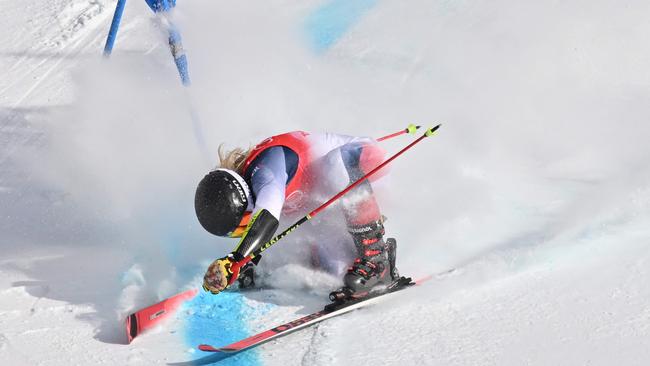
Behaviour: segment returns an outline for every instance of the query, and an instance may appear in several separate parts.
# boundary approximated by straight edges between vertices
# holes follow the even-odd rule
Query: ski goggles
[[[243,216],[239,224],[238,225],[228,236],[232,238],[241,238],[243,235],[247,230],[247,228],[252,216],[252,212],[250,211],[246,211]]]

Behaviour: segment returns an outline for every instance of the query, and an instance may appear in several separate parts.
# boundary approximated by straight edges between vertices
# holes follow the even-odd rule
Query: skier
[[[291,215],[306,209],[305,204],[324,187],[339,190],[363,177],[366,173],[382,162],[384,153],[374,139],[325,133],[316,134],[297,131],[274,136],[266,139],[248,151],[238,149],[225,153],[219,148],[220,167],[208,173],[199,183],[195,197],[195,209],[199,221],[206,230],[214,235],[240,239],[231,253],[214,261],[208,268],[204,277],[203,289],[214,294],[221,292],[237,280],[237,274],[230,271],[231,265],[256,251],[273,237],[279,225],[280,215]],[[399,277],[395,264],[396,240],[390,239],[384,240],[383,219],[373,193],[371,182],[364,180],[341,200],[347,230],[353,239],[356,257],[343,277],[345,296],[362,296],[378,285],[386,285]],[[239,277],[246,276],[246,281],[240,280],[240,286],[251,286],[253,263],[248,263],[239,273]],[[325,242],[329,238],[319,238]]]

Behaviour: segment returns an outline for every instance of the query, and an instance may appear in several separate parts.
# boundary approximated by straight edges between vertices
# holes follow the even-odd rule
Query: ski
[[[236,353],[254,347],[266,342],[280,337],[323,321],[384,300],[396,293],[400,291],[421,283],[433,277],[430,276],[413,282],[411,278],[401,277],[390,284],[384,291],[373,294],[372,293],[362,298],[356,299],[351,299],[341,302],[334,302],[327,305],[322,310],[278,326],[228,345],[219,348],[206,344],[199,345],[198,349],[205,352]]]
[[[133,339],[146,330],[154,327],[175,312],[175,310],[179,307],[186,301],[195,297],[198,292],[198,289],[191,289],[175,295],[160,302],[137,311],[127,316],[125,323],[127,339],[128,343],[131,343]]]

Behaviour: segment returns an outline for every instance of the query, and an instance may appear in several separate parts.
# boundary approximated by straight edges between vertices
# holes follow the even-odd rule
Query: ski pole
[[[380,142],[406,133],[415,134],[415,132],[422,126],[411,124],[409,124],[405,129],[376,139],[376,141]]]
[[[357,186],[398,157],[415,145],[427,137],[434,135],[441,125],[440,124],[427,130],[423,135],[383,162],[368,173],[351,184],[343,190],[335,195],[330,199],[303,217],[266,243],[261,248],[245,257],[241,260],[232,264],[230,271],[233,273],[239,273],[239,269],[244,265],[263,252],[280,240],[295,230],[301,225],[314,217],[341,197]]]

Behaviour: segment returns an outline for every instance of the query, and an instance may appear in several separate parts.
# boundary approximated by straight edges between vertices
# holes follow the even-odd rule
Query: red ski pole
[[[230,271],[233,273],[238,273],[241,267],[266,250],[283,238],[295,230],[301,225],[314,217],[334,202],[377,172],[391,162],[418,143],[427,137],[434,135],[441,125],[439,124],[436,126],[429,129],[420,137],[399,151],[359,179],[351,184],[343,190],[321,205],[303,217],[266,243],[261,248],[245,257],[241,260],[232,264]]]
[[[409,124],[405,129],[376,139],[376,141],[380,142],[391,138],[399,136],[406,133],[415,134],[415,132],[422,126],[411,124]]]

